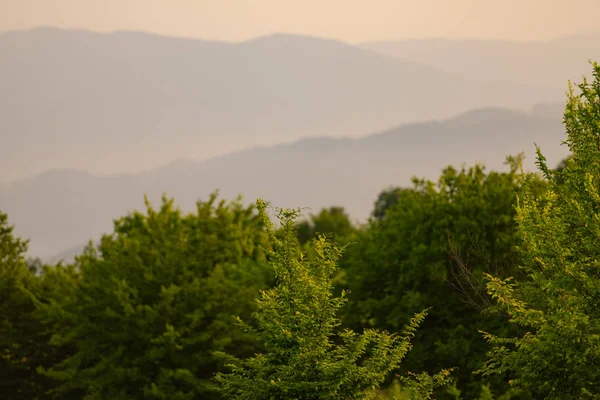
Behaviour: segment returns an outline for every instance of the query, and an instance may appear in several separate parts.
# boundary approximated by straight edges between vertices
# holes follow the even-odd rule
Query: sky
[[[325,37],[356,43],[367,41],[437,37],[524,40],[545,40],[567,35],[599,32],[600,0],[195,0],[0,0],[0,31],[29,29],[40,26],[86,29],[103,32],[119,30],[138,30],[172,36],[192,37],[210,40],[241,41],[272,33],[294,33]]]

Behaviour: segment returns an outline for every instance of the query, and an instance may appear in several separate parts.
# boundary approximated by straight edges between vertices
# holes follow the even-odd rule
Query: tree
[[[593,63],[593,82],[584,81],[578,86],[582,94],[576,94],[571,85],[564,117],[568,146],[572,155],[561,173],[562,184],[553,179],[555,172],[548,168],[544,157],[538,147],[538,168],[549,182],[549,190],[541,197],[533,196],[529,184],[532,175],[523,175],[526,188],[519,197],[517,209],[518,232],[523,241],[519,248],[522,258],[521,268],[528,279],[519,281],[489,276],[488,290],[497,301],[497,309],[506,313],[513,324],[524,328],[523,335],[502,337],[486,333],[485,337],[494,347],[482,372],[486,375],[508,372],[513,377],[512,384],[517,387],[531,388],[536,394],[536,398],[557,399],[600,399],[600,245],[600,99],[600,65]]]
[[[14,227],[8,225],[8,216],[0,211],[0,391],[3,399],[44,399],[46,391],[52,387],[53,382],[37,373],[36,369],[40,366],[44,366],[61,357],[61,351],[50,348],[46,343],[50,335],[44,327],[36,307],[36,301],[47,302],[53,301],[67,294],[72,282],[73,271],[57,266],[50,269],[37,260],[27,260],[25,256],[27,251],[27,241],[13,236]]]
[[[309,219],[298,223],[297,230],[298,239],[301,245],[308,243],[317,234],[329,235],[337,244],[346,244],[351,240],[357,229],[353,225],[348,214],[345,211],[343,207],[329,207],[331,208],[321,210],[319,214],[311,214]]]
[[[375,219],[380,220],[384,218],[387,211],[398,203],[398,200],[400,196],[399,192],[403,189],[396,187],[392,187],[383,191],[379,194],[377,199],[375,203],[374,209],[372,215]]]
[[[250,336],[234,330],[231,312],[246,316],[254,309],[253,296],[256,291],[269,285],[271,280],[262,248],[267,245],[261,221],[255,214],[252,207],[244,207],[239,200],[228,204],[223,201],[216,204],[216,193],[206,202],[198,202],[196,213],[184,215],[166,197],[157,211],[147,202],[147,213],[134,212],[115,222],[114,233],[103,237],[98,247],[91,246],[75,261],[81,273],[80,284],[72,295],[60,302],[45,306],[46,319],[55,332],[50,342],[54,346],[71,346],[74,350],[70,356],[42,372],[61,383],[52,393],[57,398],[76,393],[83,399],[202,399],[218,398],[209,379],[219,368],[211,354],[218,350],[225,350],[241,356],[260,350],[260,345]]]
[[[387,210],[384,219],[372,221],[370,225],[357,239],[358,244],[350,247],[342,263],[353,298],[344,317],[345,324],[353,328],[365,326],[397,332],[402,329],[402,324],[413,312],[432,306],[428,317],[417,332],[414,347],[403,364],[403,370],[426,370],[433,372],[444,366],[456,368],[457,385],[466,398],[477,398],[482,384],[491,383],[494,390],[502,390],[506,382],[500,377],[494,377],[489,382],[471,373],[482,365],[485,359],[486,344],[476,331],[482,328],[501,333],[508,326],[505,322],[481,313],[491,302],[485,295],[484,272],[496,272],[502,276],[518,276],[514,247],[517,243],[514,207],[516,199],[515,193],[520,189],[517,172],[520,158],[509,158],[509,172],[488,172],[480,165],[459,170],[449,166],[444,170],[437,183],[415,178],[412,187],[396,191],[397,196],[396,204]],[[461,267],[452,255],[458,255],[468,263],[468,271]],[[440,398],[455,398],[444,393],[437,393]],[[544,188],[538,179],[538,191]]]
[[[269,258],[277,279],[276,287],[262,292],[254,317],[256,323],[251,325],[238,318],[238,322],[246,331],[255,333],[265,344],[266,352],[244,360],[220,352],[231,372],[217,374],[216,379],[224,396],[229,399],[259,400],[268,399],[294,399],[298,400],[319,399],[365,399],[372,398],[374,391],[399,364],[411,347],[410,340],[419,324],[425,317],[425,312],[418,313],[405,329],[402,335],[395,335],[368,329],[362,335],[349,330],[338,331],[340,321],[336,315],[346,301],[345,293],[338,297],[333,295],[332,278],[343,250],[322,236],[314,240],[314,248],[318,257],[312,262],[307,261],[295,246],[295,220],[299,214],[299,210],[279,210],[278,215],[283,231],[281,240],[277,237],[266,213],[266,204],[260,199],[257,203],[274,248]],[[447,370],[432,379],[421,379],[428,384],[440,385],[447,380]],[[420,398],[429,398],[426,393]]]
[[[557,182],[560,184],[564,183],[564,179],[562,175],[562,173],[564,170],[567,164],[571,158],[571,156],[567,156],[567,157],[560,161],[554,171],[554,176]]]
[[[25,256],[27,249],[27,242],[15,237],[13,233],[14,226],[8,226],[8,216],[0,211],[0,375],[0,392],[9,399],[14,399],[36,396],[38,392],[35,380],[35,370],[29,361],[31,356],[35,351],[29,343],[31,325],[35,321],[33,317],[34,305],[22,291],[23,287],[32,287],[36,278],[27,267]],[[23,335],[28,336],[25,341]]]

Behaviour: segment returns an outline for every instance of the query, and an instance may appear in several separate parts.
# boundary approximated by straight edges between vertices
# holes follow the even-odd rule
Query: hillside
[[[566,80],[581,82],[581,77],[589,71],[588,60],[597,61],[600,57],[600,34],[570,36],[546,41],[517,42],[496,40],[475,40],[430,39],[376,42],[365,43],[359,47],[375,51],[381,54],[432,66],[444,71],[473,79],[518,82],[524,82],[553,87],[562,92],[566,89]]]
[[[549,118],[543,107],[537,107],[533,113],[494,108],[474,110],[447,120],[410,124],[357,139],[313,138],[271,147],[258,147],[201,162],[182,160],[141,173],[106,176],[97,176],[73,170],[56,170],[0,188],[0,204],[3,211],[7,212],[19,235],[31,238],[31,255],[51,257],[112,229],[111,221],[131,209],[142,209],[144,193],[156,205],[164,191],[186,210],[190,210],[197,199],[206,199],[211,192],[218,188],[224,198],[232,198],[240,194],[250,203],[260,196],[284,207],[312,207],[315,211],[324,206],[343,205],[355,219],[364,220],[370,213],[377,194],[389,185],[406,185],[414,174],[434,179],[444,166],[483,161],[489,168],[500,169],[506,155],[526,151],[528,167],[533,165],[533,142],[540,144],[552,166],[565,155],[566,149],[558,146],[564,135],[560,112]]]
[[[445,65],[427,66],[332,40],[290,35],[273,35],[241,43],[227,43],[167,37],[137,32],[94,33],[85,31],[41,28],[26,31],[0,33],[0,129],[3,135],[0,150],[0,183],[37,175],[48,169],[78,169],[100,175],[124,172],[133,173],[160,166],[179,158],[208,159],[252,146],[293,141],[305,137],[352,137],[403,123],[448,117],[475,107],[495,106],[525,109],[542,100],[562,100],[565,75],[557,78],[558,89],[526,83],[480,82],[444,71]]]

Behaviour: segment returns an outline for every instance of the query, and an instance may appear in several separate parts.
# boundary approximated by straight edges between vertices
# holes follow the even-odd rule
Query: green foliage
[[[402,377],[401,382],[403,383],[402,387],[403,391],[407,394],[407,398],[411,400],[428,400],[434,398],[434,391],[439,388],[446,388],[450,383],[450,370],[443,370],[437,374],[432,376],[426,373],[414,374],[410,379]]]
[[[295,246],[295,221],[299,214],[298,210],[279,210],[278,215],[282,228],[282,239],[277,237],[266,213],[266,203],[259,200],[257,203],[274,247],[269,258],[277,279],[276,287],[262,292],[258,304],[258,311],[254,313],[255,324],[249,325],[238,319],[240,325],[248,332],[253,332],[265,344],[266,352],[250,358],[242,359],[219,352],[230,369],[230,373],[218,373],[215,379],[225,397],[231,399],[259,400],[270,399],[368,399],[375,395],[374,391],[384,380],[388,374],[397,368],[411,346],[410,339],[425,316],[425,312],[418,313],[405,328],[402,335],[395,335],[368,329],[362,335],[349,330],[339,331],[340,322],[336,315],[346,301],[345,293],[338,297],[333,295],[332,278],[344,248],[336,245],[322,236],[314,240],[314,249],[317,255],[314,261],[307,261]]]
[[[600,280],[600,66],[594,64],[594,82],[583,81],[579,87],[581,94],[576,95],[571,86],[564,118],[571,157],[561,173],[562,184],[552,179],[555,173],[548,168],[544,157],[538,148],[538,166],[550,183],[549,191],[541,197],[533,196],[528,175],[523,176],[526,188],[519,197],[517,215],[521,243],[522,268],[528,279],[520,281],[490,277],[488,289],[497,302],[497,309],[506,313],[512,322],[526,331],[518,336],[501,337],[487,333],[485,337],[494,347],[482,372],[486,375],[509,372],[513,378],[512,384],[517,387],[529,388],[536,393],[536,398],[557,399],[600,399]]]
[[[246,316],[254,309],[253,293],[267,285],[270,279],[262,247],[266,246],[264,230],[252,207],[245,208],[238,202],[216,204],[214,194],[208,202],[198,202],[196,214],[183,215],[164,197],[161,209],[155,210],[147,202],[147,214],[135,212],[115,222],[114,233],[103,237],[97,249],[91,246],[78,258],[76,264],[81,273],[80,282],[73,294],[59,302],[43,306],[47,323],[55,331],[50,343],[56,347],[69,346],[74,350],[68,357],[42,372],[61,383],[52,394],[61,399],[68,395],[77,395],[83,399],[178,399],[217,398],[209,378],[218,370],[212,352],[223,349],[239,355],[251,354],[261,347],[252,337],[232,329],[234,323],[231,312]]]
[[[317,214],[311,214],[309,218],[299,222],[296,226],[296,231],[298,240],[301,250],[305,252],[307,259],[314,260],[317,256],[313,244],[313,239],[317,235],[323,235],[337,244],[343,246],[352,242],[356,237],[360,229],[353,224],[343,207],[332,207],[323,209]],[[333,278],[333,283],[336,287],[344,285],[346,277],[344,270],[337,270]],[[335,293],[340,294],[338,289]]]
[[[375,219],[380,220],[384,218],[387,211],[397,204],[400,196],[400,192],[404,189],[398,188],[390,188],[381,192],[375,202],[374,209],[372,215]]]
[[[311,214],[309,219],[301,222],[297,224],[297,236],[301,245],[308,243],[318,234],[328,235],[334,241],[339,244],[346,244],[352,240],[357,230],[353,225],[348,214],[345,211],[343,207],[331,207],[328,209],[322,209],[318,215]]]
[[[45,330],[36,307],[36,299],[31,296],[34,292],[38,302],[47,302],[54,301],[68,293],[75,276],[74,271],[58,266],[51,268],[45,266],[38,260],[26,260],[27,242],[13,236],[13,227],[8,225],[7,215],[0,212],[0,391],[3,399],[46,399],[45,392],[53,386],[51,381],[39,375],[36,370],[39,366],[47,365],[61,356],[61,352],[46,345],[50,333]]]
[[[473,376],[472,371],[480,367],[485,358],[486,344],[476,331],[484,327],[493,331],[502,332],[507,324],[480,311],[490,305],[485,293],[483,274],[492,271],[503,276],[518,276],[514,247],[517,241],[514,219],[515,192],[519,190],[518,173],[520,158],[509,158],[510,171],[488,173],[479,165],[466,169],[446,168],[437,183],[414,178],[414,187],[396,191],[396,204],[386,211],[385,218],[373,221],[368,229],[359,235],[357,246],[351,246],[342,263],[354,301],[350,304],[344,320],[349,326],[356,328],[364,326],[397,331],[413,312],[432,306],[429,316],[417,333],[415,347],[403,364],[404,369],[435,371],[443,367],[457,367],[458,386],[467,398],[476,398],[480,390],[481,377]],[[495,378],[493,383],[497,389],[506,385],[501,378]],[[538,179],[536,190],[541,191],[545,185]],[[440,391],[439,398],[452,398]]]
[[[33,317],[34,305],[24,292],[23,288],[30,288],[35,285],[35,277],[28,268],[24,256],[27,250],[27,243],[13,236],[13,227],[8,225],[8,216],[0,211],[0,377],[0,392],[9,399],[16,399],[30,396],[34,398],[38,392],[35,383],[35,370],[31,364],[32,357],[36,352],[35,346],[30,341],[29,333],[36,321]],[[28,335],[27,339],[22,335]]]
[[[554,178],[557,182],[558,184],[562,184],[564,183],[564,179],[562,176],[563,171],[564,171],[567,164],[570,160],[572,156],[569,156],[564,159],[560,161],[560,162],[554,170]]]

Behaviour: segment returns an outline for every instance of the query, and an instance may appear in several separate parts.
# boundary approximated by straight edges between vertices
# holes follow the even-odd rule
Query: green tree
[[[347,288],[351,290],[352,298],[344,318],[345,323],[353,328],[366,326],[396,332],[402,329],[402,323],[416,311],[432,306],[428,317],[417,332],[414,347],[403,364],[403,370],[425,370],[433,372],[443,367],[457,367],[456,377],[458,387],[466,398],[477,398],[482,384],[491,383],[492,390],[502,390],[506,383],[499,377],[483,379],[472,374],[485,361],[486,343],[476,330],[483,327],[495,332],[503,332],[507,323],[480,312],[489,306],[490,300],[485,294],[484,273],[495,272],[503,276],[518,276],[514,246],[517,242],[514,207],[516,199],[515,193],[520,189],[517,172],[520,158],[509,158],[510,171],[506,172],[488,172],[480,165],[459,170],[447,166],[437,183],[420,179],[413,179],[413,187],[397,191],[397,202],[385,213],[385,218],[372,221],[369,227],[359,235],[356,246],[350,246],[341,266],[346,270]],[[442,398],[455,398],[441,392],[437,395]],[[545,185],[538,180],[538,191]]]
[[[301,245],[308,243],[318,234],[329,235],[337,244],[345,244],[352,240],[354,234],[356,233],[357,229],[352,223],[349,216],[346,212],[343,207],[329,207],[331,208],[321,210],[319,214],[311,214],[308,219],[298,223],[297,232],[298,239]]]
[[[418,313],[404,330],[403,335],[394,335],[369,329],[361,335],[349,330],[339,331],[340,322],[336,315],[346,301],[345,294],[335,297],[332,290],[332,278],[343,250],[322,236],[314,240],[314,248],[317,255],[315,261],[307,261],[295,245],[295,220],[299,214],[299,210],[279,210],[278,217],[282,226],[282,239],[277,238],[266,212],[266,204],[259,199],[257,203],[275,250],[270,252],[270,261],[277,278],[277,285],[273,288],[263,292],[258,302],[258,311],[254,313],[255,324],[246,324],[238,317],[238,322],[246,331],[255,333],[265,344],[266,352],[250,358],[242,359],[221,353],[231,371],[217,374],[216,379],[225,397],[229,399],[260,400],[307,399],[372,399],[375,390],[390,372],[394,371],[411,347],[410,341],[419,323],[425,318],[425,312]],[[419,376],[426,383],[418,386],[439,385],[447,380],[447,370],[440,375],[425,380],[426,375]],[[410,386],[419,395],[413,398],[428,398],[427,392],[420,391]]]
[[[61,302],[44,307],[48,323],[55,331],[50,343],[55,346],[71,346],[74,350],[70,356],[42,372],[61,384],[51,393],[57,398],[78,393],[84,399],[178,399],[217,398],[209,378],[219,369],[211,354],[220,349],[240,355],[251,354],[261,347],[250,335],[233,330],[232,312],[247,316],[254,308],[253,298],[256,291],[267,286],[271,280],[262,248],[267,245],[262,223],[254,213],[253,207],[245,207],[238,201],[227,204],[223,201],[217,204],[214,194],[208,202],[198,202],[196,213],[184,215],[166,197],[157,211],[148,204],[146,214],[135,212],[116,221],[113,235],[104,235],[98,248],[91,246],[76,260],[77,267],[81,272],[80,283],[73,294]]]
[[[562,185],[552,178],[555,172],[549,169],[538,147],[538,167],[550,183],[549,190],[542,197],[534,196],[529,186],[531,175],[523,175],[526,190],[520,195],[517,208],[518,231],[522,239],[520,250],[522,257],[521,267],[528,279],[516,282],[495,276],[490,278],[488,289],[497,301],[497,308],[507,314],[511,322],[526,330],[522,335],[502,337],[486,333],[486,338],[494,347],[483,371],[485,375],[509,372],[513,378],[512,385],[534,389],[537,398],[556,399],[600,399],[600,393],[600,115],[600,65],[593,63],[593,82],[584,81],[578,86],[582,94],[576,94],[571,85],[564,117],[568,146],[572,155],[561,173]]]
[[[32,326],[35,322],[33,315],[34,305],[22,289],[34,287],[35,277],[28,268],[25,258],[28,243],[12,235],[14,227],[8,225],[8,216],[0,211],[0,376],[0,392],[9,399],[16,399],[37,396],[35,377],[35,369],[31,364],[31,357],[35,350],[29,343],[28,339],[23,340],[25,335],[30,336]]]
[[[562,184],[564,183],[564,179],[562,175],[563,171],[564,171],[567,164],[571,158],[571,156],[569,156],[561,160],[557,166],[554,171],[554,176],[557,183]]]
[[[57,360],[62,353],[50,347],[46,343],[50,335],[43,325],[36,307],[36,301],[47,302],[54,301],[67,294],[74,283],[74,271],[59,266],[48,268],[37,260],[27,260],[25,256],[27,251],[27,241],[14,237],[13,226],[8,226],[8,216],[0,211],[0,391],[3,399],[44,399],[46,391],[52,387],[53,382],[37,373],[37,368]]]
[[[375,202],[374,209],[372,215],[375,219],[380,220],[384,219],[387,211],[392,208],[397,204],[402,191],[405,189],[397,187],[392,187],[380,192]]]

